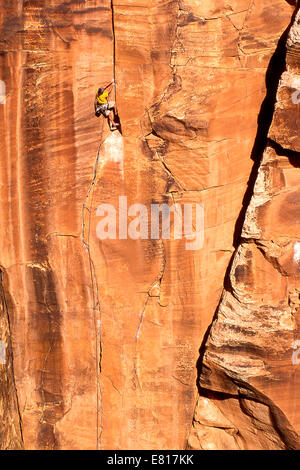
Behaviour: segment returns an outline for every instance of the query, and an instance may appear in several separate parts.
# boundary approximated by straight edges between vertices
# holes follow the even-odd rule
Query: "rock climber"
[[[99,88],[96,94],[94,105],[96,117],[101,114],[105,117],[107,117],[111,131],[116,130],[118,126],[118,122],[115,122],[115,118],[118,114],[116,106],[114,101],[108,101],[108,98],[113,88],[114,84],[114,80],[104,88]]]

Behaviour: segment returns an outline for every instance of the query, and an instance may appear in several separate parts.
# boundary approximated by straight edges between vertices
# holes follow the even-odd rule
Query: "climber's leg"
[[[115,103],[116,102],[112,101],[108,103],[108,108],[113,112],[113,116],[114,124],[116,127],[120,129],[120,121],[117,108]]]
[[[107,103],[108,109],[108,110],[113,111],[113,116],[116,116],[117,114],[116,106],[114,101],[111,101]]]
[[[107,117],[108,117],[109,121],[113,124],[114,124],[113,114],[114,113],[110,112]]]
[[[111,101],[107,103],[107,108],[109,113],[108,117],[111,130],[116,130],[119,125],[118,113],[117,112],[116,106],[114,101]]]
[[[114,103],[113,112],[114,110],[114,115],[117,116],[118,116],[118,111],[116,106]]]
[[[108,120],[110,128],[110,130],[116,130],[117,128],[116,123],[115,125],[114,119],[113,112],[110,112],[108,116]]]

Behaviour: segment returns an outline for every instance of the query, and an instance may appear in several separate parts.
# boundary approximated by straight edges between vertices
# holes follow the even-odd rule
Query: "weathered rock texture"
[[[199,384],[201,388],[189,441],[190,447],[206,449],[300,449],[300,417],[299,413],[300,393],[299,355],[300,323],[299,317],[300,309],[299,174],[300,141],[299,136],[300,116],[299,112],[300,64],[300,10],[296,16],[287,41],[286,69],[280,79],[273,120],[268,136],[268,142],[258,172],[253,194],[246,215],[240,243],[232,262],[225,289],[207,340],[202,358]]]
[[[0,60],[1,78],[7,85],[6,105],[0,105],[1,120],[0,199],[0,260],[3,274],[1,340],[5,344],[6,358],[0,366],[1,448],[52,449],[149,449],[186,448],[198,391],[196,386],[198,350],[220,300],[225,272],[231,258],[243,215],[242,204],[252,166],[250,157],[257,132],[257,116],[266,93],[265,74],[279,39],[290,22],[292,7],[284,0],[229,0],[177,1],[82,0],[10,0],[1,2]],[[205,365],[213,374],[201,377],[201,384],[214,398],[199,398],[190,445],[199,448],[216,448],[297,446],[297,371],[290,363],[298,297],[297,264],[292,261],[297,235],[297,159],[280,154],[279,147],[299,152],[299,138],[289,97],[298,59],[295,45],[289,44],[290,70],[283,78],[270,138],[277,142],[266,150],[244,229],[243,241],[233,261],[232,289],[226,291],[207,346]],[[185,251],[185,240],[99,240],[96,235],[98,204],[117,204],[121,195],[127,195],[128,203],[179,202],[203,203],[205,211],[205,246],[199,251]],[[117,100],[124,135],[110,134],[105,123],[93,115],[93,96],[99,85],[112,79],[114,70],[117,83]],[[260,134],[253,154],[257,155],[264,142]],[[282,66],[278,53],[271,66],[276,70]],[[238,443],[236,436],[242,428],[248,429]],[[278,420],[278,430],[274,432],[274,419]]]

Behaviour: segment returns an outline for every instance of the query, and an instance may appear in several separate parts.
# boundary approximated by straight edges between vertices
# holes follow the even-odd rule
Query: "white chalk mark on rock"
[[[104,141],[103,146],[102,158],[106,161],[110,161],[112,162],[119,163],[122,176],[123,179],[124,175],[124,169],[123,165],[124,159],[124,151],[123,138],[119,132],[112,132],[108,138]]]
[[[5,343],[1,340],[0,341],[0,364],[6,364],[6,347]]]
[[[300,242],[296,242],[294,246],[294,260],[297,264],[298,263],[300,262]]]

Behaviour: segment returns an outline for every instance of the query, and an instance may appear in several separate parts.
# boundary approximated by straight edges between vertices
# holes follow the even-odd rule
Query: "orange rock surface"
[[[225,289],[207,340],[203,347],[199,381],[200,393],[189,442],[191,448],[217,449],[300,449],[300,376],[299,372],[300,334],[299,310],[300,306],[300,280],[299,203],[299,187],[298,180],[300,147],[299,138],[299,95],[300,76],[299,72],[300,12],[299,10],[290,29],[287,43],[286,66],[280,78],[272,124],[268,136],[268,142],[259,167],[252,197],[248,207],[239,245],[232,261],[225,285]],[[211,410],[208,422],[207,409]]]
[[[291,362],[298,302],[297,261],[297,165],[293,156],[280,151],[299,152],[297,105],[291,104],[290,95],[296,91],[292,81],[298,65],[297,30],[292,29],[288,45],[289,69],[282,77],[273,121],[255,189],[244,223],[242,242],[239,237],[251,186],[247,185],[253,164],[265,144],[263,129],[257,133],[257,120],[266,92],[265,73],[281,75],[283,35],[290,23],[294,7],[284,0],[252,2],[248,0],[159,1],[57,0],[13,0],[0,3],[0,79],[6,83],[6,101],[0,105],[1,140],[0,145],[0,261],[2,273],[0,340],[0,448],[5,449],[174,449],[195,448],[284,448],[297,446],[299,419],[297,412],[297,370]],[[98,239],[99,204],[111,204],[118,210],[120,196],[127,196],[127,204],[202,204],[204,209],[204,244],[200,250],[186,250],[186,239]],[[123,133],[110,133],[106,123],[94,116],[93,102],[96,89],[116,76],[116,96]],[[234,250],[238,246],[231,269],[231,287],[225,291],[205,349],[204,366],[212,375],[201,373],[200,384],[205,391],[198,399],[195,415],[197,368],[200,347],[222,295],[224,277]],[[269,89],[261,117],[271,121],[272,94]],[[270,409],[279,422],[281,433],[276,432],[268,417]]]

